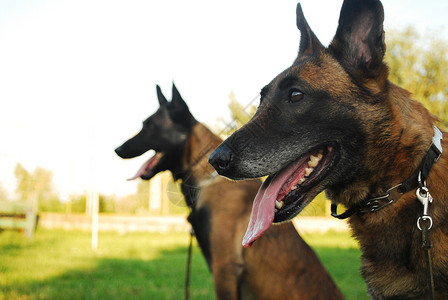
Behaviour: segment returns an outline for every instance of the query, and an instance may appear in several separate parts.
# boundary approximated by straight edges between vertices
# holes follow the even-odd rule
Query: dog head
[[[292,65],[277,76],[261,90],[261,100],[256,113],[250,121],[221,144],[209,157],[209,161],[221,175],[234,179],[254,178],[269,175],[255,198],[251,221],[244,242],[248,246],[275,222],[282,222],[295,216],[323,189],[337,189],[354,181],[360,176],[369,176],[369,169],[364,163],[363,151],[369,139],[374,139],[382,129],[382,124],[391,116],[379,114],[380,107],[388,104],[384,100],[387,83],[387,68],[383,62],[385,51],[383,24],[383,9],[379,0],[345,0],[342,7],[337,32],[329,47],[324,47],[310,28],[303,14],[300,3],[297,7],[297,26],[301,34],[298,56]],[[365,124],[374,122],[375,126],[368,135]]]
[[[172,100],[170,103],[162,93],[160,87],[157,85],[157,94],[160,106],[158,110],[144,121],[140,132],[115,150],[116,153],[122,158],[133,158],[141,155],[149,150],[153,150],[157,153],[147,161],[130,180],[140,178],[148,180],[158,173],[162,171],[168,170],[172,172],[174,177],[182,172],[182,163],[181,161],[184,147],[191,129],[196,122],[174,84],[173,83],[172,94]]]

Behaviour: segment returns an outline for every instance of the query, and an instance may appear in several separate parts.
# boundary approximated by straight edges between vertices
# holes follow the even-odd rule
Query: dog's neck
[[[434,132],[433,125],[435,121],[432,115],[424,108],[422,104],[412,99],[410,93],[389,82],[387,90],[388,97],[384,104],[388,107],[383,111],[390,111],[386,117],[388,125],[373,130],[378,130],[366,137],[364,156],[361,161],[362,166],[360,168],[368,178],[355,177],[347,185],[333,187],[326,191],[330,199],[337,203],[350,207],[355,206],[368,199],[384,195],[387,190],[401,183],[414,174],[419,167],[431,144]]]
[[[348,221],[355,237],[359,240],[363,253],[362,257],[363,263],[362,272],[369,286],[374,287],[372,291],[380,291],[384,294],[393,294],[408,291],[405,284],[413,286],[416,295],[424,292],[425,284],[419,283],[425,267],[423,250],[421,250],[421,232],[417,229],[416,220],[423,214],[423,206],[417,199],[415,189],[406,193],[393,203],[378,211],[370,213],[355,213]],[[390,116],[393,121],[384,133],[396,145],[387,147],[377,140],[367,140],[366,145],[373,153],[383,151],[389,155],[383,155],[384,159],[380,161],[373,156],[366,160],[366,167],[377,173],[372,175],[377,189],[372,191],[372,185],[365,190],[364,195],[379,196],[387,189],[404,181],[417,171],[431,144],[434,135],[433,124],[435,120],[421,104],[410,99],[409,93],[391,84],[389,95]],[[432,252],[438,257],[447,250],[445,245],[448,210],[448,185],[445,178],[448,173],[448,152],[445,151],[437,162],[433,165],[426,183],[430,193],[434,199],[429,208],[429,214],[433,220],[433,226],[430,232],[430,238],[432,245]],[[442,274],[446,271],[444,262],[437,259],[433,261],[434,274]],[[392,291],[393,286],[384,284],[398,279],[402,280],[403,291]],[[435,276],[435,282],[444,288],[448,288],[443,276]],[[448,149],[448,140],[445,132],[442,142],[443,151]],[[382,265],[388,265],[388,268],[381,268]]]
[[[417,227],[418,218],[423,216],[423,205],[417,199],[415,189],[405,194],[397,201],[381,210],[372,213],[354,214],[349,220],[353,235],[359,242],[362,250],[362,259],[363,265],[361,269],[363,276],[370,287],[372,297],[386,294],[396,294],[404,296],[412,289],[414,296],[425,293],[427,279],[425,275],[427,266],[424,259],[425,255],[422,245],[422,233]],[[448,161],[447,154],[443,153],[439,159],[433,166],[426,183],[433,200],[428,209],[428,214],[432,219],[432,227],[429,231],[429,239],[431,244],[432,266],[434,277],[434,282],[440,291],[448,291],[448,282],[446,278],[446,242],[447,236],[446,229],[448,225],[448,183],[445,178],[448,173]],[[448,149],[448,140],[442,140],[442,149]],[[397,290],[390,282],[398,282],[401,290]]]
[[[194,185],[199,185],[200,182],[208,179],[215,171],[212,166],[208,162],[208,157],[211,153],[222,141],[221,139],[214,134],[206,127],[198,121],[192,128],[188,139],[185,148],[182,161],[183,170],[185,173],[183,177],[183,181],[194,181]]]
[[[223,141],[215,135],[201,123],[198,122],[193,125],[183,151],[182,160],[182,169],[181,173],[176,179],[182,179],[181,188],[188,206],[194,208],[197,203],[199,193],[201,189],[201,182],[207,181],[215,171],[208,162],[208,157],[213,150]]]
[[[391,116],[394,120],[398,120],[401,122],[394,122],[395,126],[389,130],[394,133],[397,146],[393,158],[393,166],[397,166],[390,170],[390,176],[395,178],[395,180],[401,181],[410,176],[417,169],[431,144],[434,133],[433,126],[436,120],[421,103],[411,99],[410,93],[396,86],[391,84],[389,93]]]

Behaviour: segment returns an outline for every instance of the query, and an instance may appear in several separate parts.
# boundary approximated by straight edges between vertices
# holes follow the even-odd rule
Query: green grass
[[[98,250],[92,251],[89,232],[38,229],[34,242],[30,243],[22,233],[6,231],[0,233],[0,299],[142,299],[183,299],[187,248],[189,236],[185,233],[158,234],[154,233],[130,233],[123,235],[111,232],[100,232]],[[359,274],[359,251],[357,246],[351,239],[348,233],[304,234],[303,236],[316,251],[348,299],[367,299],[365,285]],[[190,299],[213,299],[214,295],[212,278],[196,243],[193,252],[190,291]]]
[[[365,283],[360,274],[360,253],[359,246],[355,240],[351,236],[349,232],[328,232],[324,234],[309,233],[301,234],[303,238],[315,251],[347,299],[370,299],[367,295],[367,288]]]

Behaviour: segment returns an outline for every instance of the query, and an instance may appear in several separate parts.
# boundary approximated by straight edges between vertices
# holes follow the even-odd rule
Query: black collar
[[[337,203],[332,202],[331,207],[331,215],[336,218],[341,219],[345,219],[357,212],[365,213],[377,211],[399,199],[403,194],[412,190],[422,185],[422,182],[425,182],[433,165],[437,162],[443,152],[441,144],[442,138],[443,137],[441,131],[435,126],[433,126],[434,131],[434,135],[430,146],[418,169],[407,179],[401,183],[387,190],[385,195],[365,200],[359,204],[348,208],[345,212],[337,215]]]

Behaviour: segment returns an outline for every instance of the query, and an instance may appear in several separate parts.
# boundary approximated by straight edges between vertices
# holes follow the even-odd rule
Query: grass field
[[[154,233],[130,233],[123,235],[112,232],[100,232],[98,250],[92,251],[89,232],[38,229],[34,242],[28,242],[24,234],[8,231],[0,232],[0,299],[156,299],[184,299],[185,267],[189,237],[187,233],[158,234]],[[347,299],[367,299],[365,285],[359,274],[359,249],[347,233],[328,233],[326,234],[308,234],[302,235],[315,250],[338,284]],[[191,268],[190,299],[214,299],[213,282],[199,249],[195,243]]]

